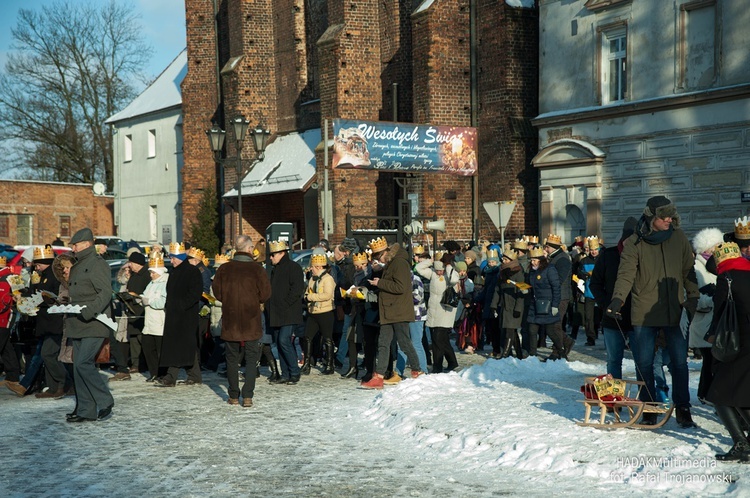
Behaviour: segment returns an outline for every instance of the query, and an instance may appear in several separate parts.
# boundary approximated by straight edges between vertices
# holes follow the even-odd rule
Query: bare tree
[[[72,0],[55,2],[39,11],[20,9],[16,27],[12,29],[13,45],[4,70],[0,75],[0,140],[4,141],[5,150],[16,151],[6,162],[5,169],[18,169],[21,177],[47,180],[89,182],[102,181],[112,191],[112,137],[104,123],[105,119],[121,109],[136,95],[131,81],[139,77],[153,50],[142,41],[140,21],[132,5],[115,0],[98,7]]]

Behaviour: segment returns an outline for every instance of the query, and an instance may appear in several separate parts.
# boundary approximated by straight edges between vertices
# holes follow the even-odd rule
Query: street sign
[[[504,247],[504,232],[516,204],[515,201],[496,201],[492,202],[487,202],[483,203],[483,206],[492,221],[501,233],[501,243]]]

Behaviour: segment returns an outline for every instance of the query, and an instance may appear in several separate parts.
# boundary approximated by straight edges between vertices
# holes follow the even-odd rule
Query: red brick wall
[[[7,220],[8,235],[0,234],[0,242],[15,245],[23,242],[18,239],[18,215],[31,215],[31,244],[47,244],[52,242],[60,231],[60,216],[70,216],[70,236],[81,228],[90,227],[95,235],[115,235],[114,216],[114,198],[110,196],[97,196],[93,194],[92,186],[88,184],[71,184],[35,181],[18,181],[0,180],[0,215]],[[70,240],[69,236],[61,238],[66,243]]]

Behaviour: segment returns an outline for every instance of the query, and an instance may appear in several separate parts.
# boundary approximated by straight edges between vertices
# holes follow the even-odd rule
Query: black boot
[[[305,375],[309,375],[311,370],[312,360],[312,341],[305,337],[301,338],[301,345],[303,352],[304,356],[304,360],[303,364],[301,368],[301,374]]]
[[[741,425],[741,420],[740,415],[735,408],[722,405],[715,405],[716,412],[721,421],[728,431],[734,443],[729,452],[725,454],[716,454],[716,459],[720,461],[731,461],[750,462],[750,446]]]
[[[520,337],[519,337],[517,333],[514,332],[512,335],[512,341],[515,352],[518,359],[523,359],[523,354]]]
[[[335,373],[335,368],[334,345],[332,339],[326,339],[324,342],[324,347],[326,356],[326,360],[325,367],[322,373],[324,375],[330,375]]]
[[[512,351],[513,339],[511,335],[508,335],[505,340],[503,352],[500,358],[506,358],[510,356]]]
[[[273,383],[277,383],[282,380],[276,359],[269,363],[269,367],[271,371],[271,375],[268,379],[268,382]]]

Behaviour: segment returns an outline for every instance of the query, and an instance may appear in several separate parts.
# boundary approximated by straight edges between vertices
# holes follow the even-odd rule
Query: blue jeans
[[[348,350],[348,331],[353,321],[353,316],[350,314],[346,314],[343,320],[342,327],[342,332],[336,355],[336,359],[341,363],[343,363],[347,356]]]
[[[419,360],[419,367],[422,372],[427,372],[427,364],[425,351],[421,341],[424,333],[425,323],[424,321],[409,322],[409,330],[411,339]],[[402,376],[407,362],[406,355],[399,346],[396,367],[396,368]]]
[[[654,365],[654,374],[657,399],[662,402],[668,399],[668,387],[664,371],[664,366],[670,367],[671,364],[668,350],[660,347],[659,350],[655,352]]]
[[[280,359],[282,377],[287,379],[291,377],[298,377],[300,374],[300,368],[297,361],[297,355],[292,340],[294,331],[297,325],[287,325],[280,327],[272,328],[272,335],[276,344]]]
[[[44,365],[41,353],[43,342],[42,338],[38,342],[35,352],[26,368],[25,373],[20,382],[20,384],[28,390],[34,382],[39,373]]]
[[[640,397],[641,401],[655,401],[656,395],[654,373],[655,341],[657,334],[660,329],[664,331],[667,344],[666,348],[670,358],[669,369],[672,377],[673,389],[673,398],[675,406],[679,408],[690,408],[690,401],[688,387],[688,374],[687,357],[688,343],[679,326],[665,327],[635,326],[630,336],[630,346],[634,357],[638,379],[644,381],[645,385]]]
[[[603,327],[604,337],[607,359],[607,373],[612,375],[615,379],[622,379],[622,364],[626,343],[625,339],[629,334],[629,332],[621,332],[619,330]]]

